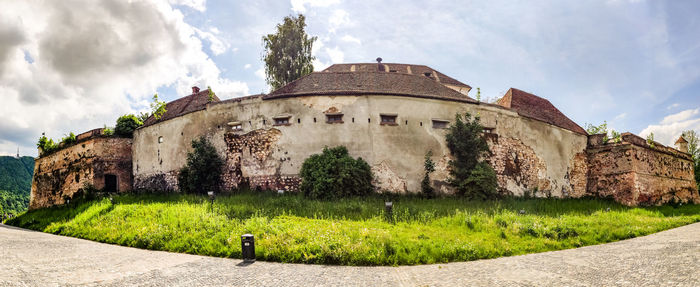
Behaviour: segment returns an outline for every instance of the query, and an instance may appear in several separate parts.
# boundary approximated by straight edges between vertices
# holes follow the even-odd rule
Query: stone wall
[[[587,152],[590,168],[588,175],[588,184],[587,194],[593,196],[610,197],[623,204],[632,206],[637,205],[659,205],[671,202],[691,202],[700,203],[700,199],[694,178],[693,163],[690,155],[662,145],[656,142],[652,148],[643,138],[627,133],[622,135],[622,143],[603,143],[600,135],[591,135]]]
[[[101,132],[89,131],[94,135],[86,136],[81,136],[79,141],[75,145],[68,146],[48,155],[43,155],[36,159],[30,199],[30,209],[42,208],[64,203],[71,198],[78,192],[89,185],[93,186],[97,189],[103,189],[105,185],[105,175],[115,175],[117,179],[117,192],[126,192],[132,190],[132,146],[131,139],[114,137],[102,137]]]
[[[430,149],[433,153],[437,171],[431,175],[432,183],[440,193],[452,193],[451,188],[445,183],[448,177],[447,166],[450,154],[445,142],[446,129],[433,127],[433,120],[453,121],[456,113],[469,113],[480,116],[483,124],[491,130],[495,138],[490,144],[495,156],[490,160],[497,168],[504,193],[520,196],[528,192],[538,196],[562,197],[585,193],[586,163],[580,160],[586,149],[586,136],[539,121],[521,116],[511,110],[495,105],[467,103],[433,99],[375,95],[367,96],[314,96],[265,100],[259,96],[213,103],[205,109],[139,129],[134,134],[134,164],[135,188],[156,189],[161,182],[160,189],[176,189],[176,173],[184,164],[192,140],[200,136],[208,137],[226,162],[223,183],[225,189],[235,188],[241,184],[293,191],[297,189],[299,170],[304,160],[313,154],[320,153],[324,147],[346,146],[351,156],[361,157],[370,164],[375,176],[374,182],[378,192],[407,193],[419,192],[423,171],[424,156]],[[396,125],[381,125],[380,114],[397,114]],[[342,123],[326,123],[326,114],[342,114]],[[276,125],[274,118],[288,117],[288,124]],[[230,128],[241,124],[241,129]]]

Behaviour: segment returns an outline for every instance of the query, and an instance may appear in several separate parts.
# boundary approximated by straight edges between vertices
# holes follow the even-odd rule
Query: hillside
[[[28,205],[34,166],[34,158],[26,156],[18,159],[10,156],[0,156],[0,210],[9,213],[18,213],[27,209]]]

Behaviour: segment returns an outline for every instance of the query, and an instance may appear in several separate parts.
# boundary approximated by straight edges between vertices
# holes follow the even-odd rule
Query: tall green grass
[[[244,192],[216,198],[212,208],[207,197],[188,195],[127,195],[115,197],[113,203],[104,199],[28,212],[8,222],[13,225],[52,233],[141,248],[224,257],[241,258],[240,235],[251,232],[255,237],[258,260],[305,263],[353,265],[407,265],[472,260],[571,248],[608,242],[640,236],[700,221],[700,205],[630,208],[608,201],[592,199],[509,199],[494,201],[470,201],[457,198],[424,199],[410,196],[373,196],[332,201],[311,200],[295,194],[279,195],[271,193]],[[387,222],[384,215],[384,200],[394,201],[393,222]]]

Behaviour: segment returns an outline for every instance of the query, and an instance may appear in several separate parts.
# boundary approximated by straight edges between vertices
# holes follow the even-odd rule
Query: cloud
[[[331,49],[326,47],[325,51],[328,55],[332,64],[339,63],[343,63],[344,61],[344,53],[340,48],[336,46],[336,47]]]
[[[252,65],[250,64],[245,64],[244,67],[244,69],[248,69],[251,68]]]
[[[308,10],[306,10],[306,6],[313,7],[327,7],[341,3],[340,2],[340,0],[291,0],[292,11],[299,13],[304,13]]]
[[[231,46],[216,35],[219,34],[218,29],[214,28],[215,30],[210,29],[210,32],[203,31],[197,28],[193,28],[199,38],[209,41],[210,45],[210,51],[215,55],[219,55],[224,53]]]
[[[265,71],[264,68],[259,68],[261,69],[257,69],[254,73],[257,77],[264,80],[265,79],[266,79]]]
[[[674,142],[681,134],[684,130],[694,130],[700,132],[700,108],[696,109],[685,110],[675,114],[668,115],[658,124],[650,125],[639,133],[640,136],[645,137],[651,133],[654,133],[655,140],[667,146],[673,146]]]
[[[628,114],[624,112],[616,116],[615,117],[613,120],[616,121],[625,119],[627,115]]]
[[[4,4],[0,14],[0,88],[3,92],[3,103],[0,108],[4,125],[0,127],[0,149],[14,151],[18,145],[24,150],[35,150],[33,144],[44,130],[49,137],[58,138],[71,131],[78,133],[107,124],[112,126],[119,115],[147,108],[143,105],[160,87],[172,88],[177,94],[164,96],[177,97],[188,94],[192,85],[212,86],[222,98],[248,95],[248,84],[223,78],[220,69],[202,50],[201,31],[186,23],[181,12],[162,1],[130,1],[112,0],[98,1],[80,0],[44,2],[46,1],[14,1]],[[205,1],[178,1],[184,5],[203,5]]]
[[[361,40],[352,36],[348,35],[344,35],[340,40],[345,42],[354,43],[360,45],[361,45]]]
[[[338,9],[334,10],[329,18],[328,29],[329,33],[335,33],[335,31],[339,28],[343,26],[351,23],[349,15],[350,14],[346,11],[341,9]]]
[[[206,0],[168,0],[169,3],[175,5],[179,5],[186,6],[198,11],[203,12],[206,10]]]

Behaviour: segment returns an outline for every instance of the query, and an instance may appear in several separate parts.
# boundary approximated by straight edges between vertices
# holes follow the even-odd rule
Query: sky
[[[646,136],[653,132],[657,141],[671,146],[683,130],[700,130],[700,15],[700,1],[601,0],[597,1],[361,1],[337,0],[245,1],[182,0],[98,0],[26,1],[0,0],[0,154],[14,155],[19,147],[21,155],[37,156],[36,143],[41,133],[58,140],[70,132],[80,133],[95,128],[114,125],[118,115],[147,111],[154,92],[167,101],[191,94],[191,86],[210,87],[223,99],[270,92],[264,78],[262,36],[273,32],[285,16],[301,13],[307,17],[307,33],[318,37],[313,48],[315,70],[319,71],[332,64],[372,62],[379,56],[387,63],[423,64],[481,90],[482,100],[499,98],[512,86],[547,99],[579,125],[607,123],[610,128]]]

